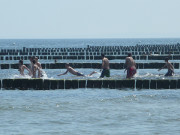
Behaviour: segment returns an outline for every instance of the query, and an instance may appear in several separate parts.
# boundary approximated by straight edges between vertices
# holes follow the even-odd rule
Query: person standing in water
[[[133,58],[132,59],[132,54],[130,53],[128,53],[128,55],[125,60],[125,67],[126,67],[124,72],[128,71],[127,72],[126,78],[132,78],[136,73],[136,64]]]
[[[32,78],[37,78],[36,72],[38,71],[38,78],[42,77],[41,76],[41,71],[39,67],[37,65],[35,59],[31,62],[33,62],[32,69]]]
[[[166,76],[173,76],[174,74],[174,67],[169,61],[168,57],[166,57],[165,60],[165,65],[161,68],[157,71],[159,71],[164,68],[167,67],[168,71],[165,75]]]
[[[43,77],[43,73],[41,64],[38,60],[38,57],[35,57],[36,64],[39,68],[40,72],[40,77]]]
[[[104,54],[101,54],[102,62],[102,68],[101,66],[102,70],[100,77],[101,78],[105,77],[103,76],[110,77],[110,73],[109,62],[108,58],[106,58]]]
[[[42,68],[41,63],[38,61],[38,57],[35,57],[35,60],[37,65],[41,70]]]
[[[23,60],[19,60],[19,67],[18,72],[19,70],[20,74],[24,76],[24,70],[25,68],[28,72],[29,70],[29,75],[31,75],[31,71],[23,64]]]
[[[30,56],[29,59],[30,63],[29,66],[28,66],[30,71],[33,72],[32,70],[33,62],[33,57]]]
[[[67,69],[65,73],[57,75],[58,76],[64,75],[68,73],[69,72],[74,75],[79,76],[85,76],[85,75],[73,69],[69,64],[70,63],[66,63],[65,65],[66,69]],[[98,73],[94,71],[92,73],[87,76],[90,76],[95,73]]]

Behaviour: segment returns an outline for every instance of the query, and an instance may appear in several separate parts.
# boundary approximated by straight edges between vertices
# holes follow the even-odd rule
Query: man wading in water
[[[100,78],[101,78],[105,77],[103,76],[110,77],[110,71],[109,64],[109,60],[106,58],[104,54],[101,54],[102,60],[102,70]]]
[[[73,69],[69,64],[70,63],[66,63],[65,65],[66,69],[67,69],[65,73],[57,75],[58,76],[64,75],[68,73],[69,72],[74,75],[79,76],[85,76],[85,75]],[[92,73],[87,76],[90,76],[95,73],[98,73],[94,71]]]
[[[132,78],[136,73],[136,64],[133,58],[132,59],[132,54],[130,53],[128,53],[128,57],[126,57],[125,65],[126,67],[124,73],[127,69],[127,74],[126,78]]]
[[[163,67],[158,70],[159,71],[164,68],[167,67],[168,71],[165,75],[166,76],[173,76],[174,72],[174,68],[172,64],[167,60],[169,60],[166,56],[165,60],[165,64],[166,63]]]

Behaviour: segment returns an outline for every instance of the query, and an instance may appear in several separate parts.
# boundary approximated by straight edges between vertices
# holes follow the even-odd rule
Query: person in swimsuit
[[[29,59],[30,63],[28,67],[30,68],[28,69],[32,72],[30,73],[34,72],[32,71],[33,61],[33,57],[30,56]]]
[[[173,76],[174,74],[174,66],[169,62],[169,58],[167,56],[165,59],[165,65],[161,68],[157,71],[159,71],[164,68],[167,67],[168,71],[165,75],[166,76]]]
[[[37,78],[36,75],[37,70],[38,72],[38,78],[42,77],[41,76],[41,70],[40,69],[36,64],[35,58],[33,61],[32,70],[32,76],[33,74],[32,78]]]
[[[110,70],[109,65],[109,61],[105,56],[104,54],[101,54],[102,62],[102,71],[100,77],[101,78],[105,77],[103,76],[110,77]]]
[[[38,57],[35,57],[36,64],[41,70],[42,68],[41,63],[37,60],[39,60]]]
[[[65,65],[66,69],[67,69],[65,73],[57,75],[58,76],[64,75],[68,73],[69,72],[74,75],[79,76],[85,76],[85,75],[73,69],[69,64],[70,63],[66,63]],[[90,76],[95,73],[98,73],[94,71],[92,73],[87,76]]]
[[[128,57],[126,57],[125,62],[125,67],[126,67],[124,72],[128,71],[127,72],[126,78],[132,78],[136,73],[136,64],[133,58],[132,59],[132,54],[130,53],[128,53]]]
[[[24,70],[25,68],[28,72],[29,70],[29,75],[31,75],[31,71],[23,64],[23,60],[19,60],[19,67],[18,72],[19,70],[20,74],[24,76]]]
[[[42,68],[41,64],[38,60],[38,57],[35,57],[36,65],[39,67],[40,71],[40,77],[43,77]]]

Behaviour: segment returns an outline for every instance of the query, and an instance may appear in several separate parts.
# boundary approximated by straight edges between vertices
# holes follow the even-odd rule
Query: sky
[[[34,38],[48,39],[81,38],[180,38],[180,0],[0,0],[0,39],[34,39]]]

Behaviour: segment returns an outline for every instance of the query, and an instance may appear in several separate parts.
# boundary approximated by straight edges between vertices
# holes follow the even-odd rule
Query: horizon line
[[[133,38],[128,37],[124,38],[126,37],[122,38],[109,38],[103,37],[105,38],[0,38],[0,40],[10,39],[8,40],[15,39],[44,39],[42,40],[49,39],[180,39],[180,37],[148,37],[150,38],[146,37],[131,37]]]

